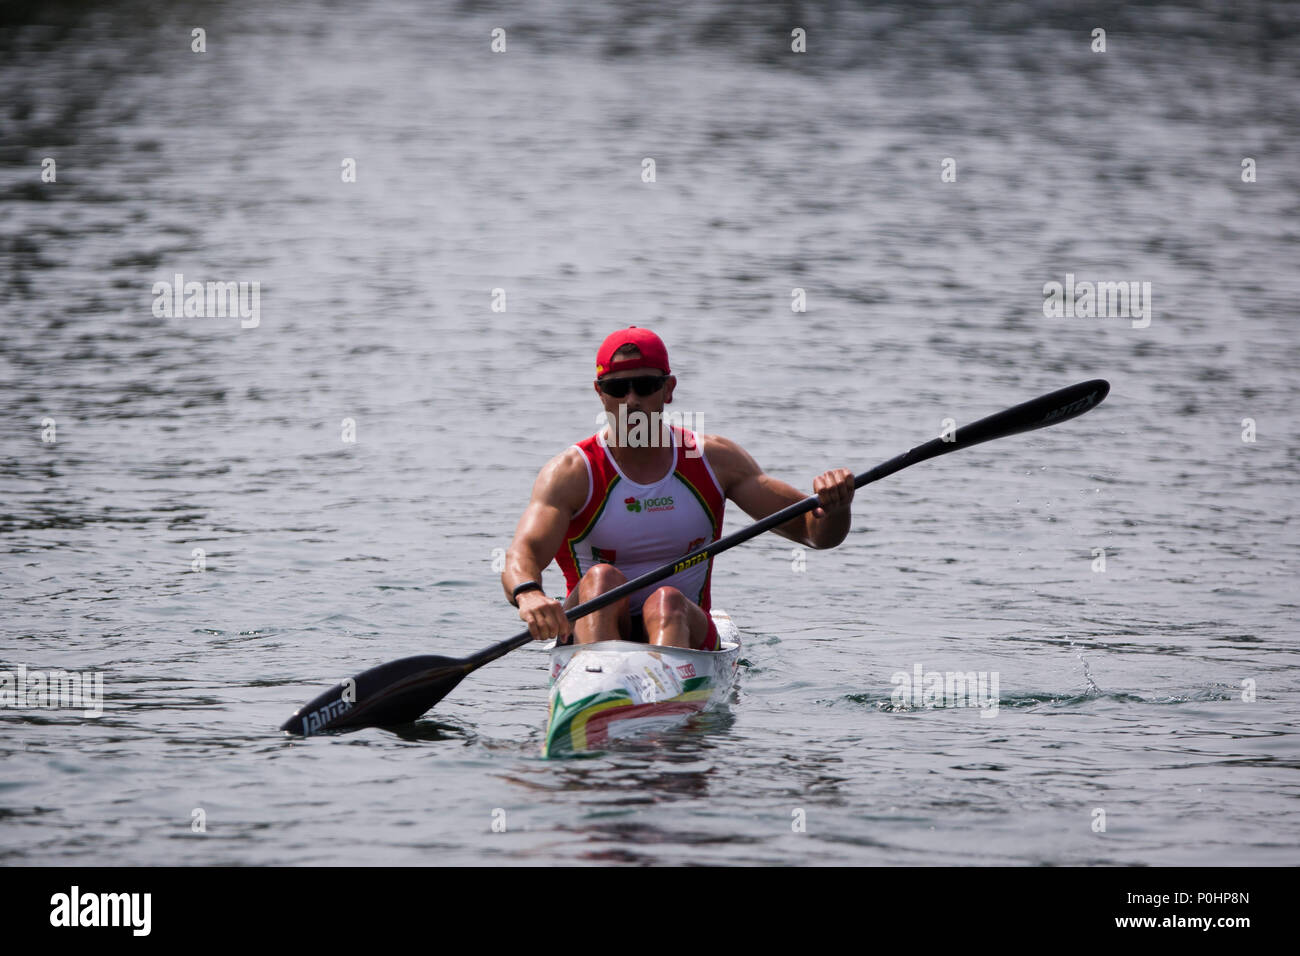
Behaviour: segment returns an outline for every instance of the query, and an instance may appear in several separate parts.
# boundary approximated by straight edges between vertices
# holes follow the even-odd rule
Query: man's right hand
[[[566,617],[561,603],[547,596],[542,591],[525,591],[518,596],[519,618],[527,624],[533,639],[545,641],[569,635],[572,631],[572,625]]]

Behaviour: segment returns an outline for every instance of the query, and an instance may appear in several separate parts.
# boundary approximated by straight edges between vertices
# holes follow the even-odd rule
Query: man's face
[[[629,387],[627,394],[621,397],[614,397],[602,391],[598,383],[592,383],[606,412],[614,416],[617,422],[620,413],[620,406],[625,406],[627,410],[621,414],[630,417],[635,412],[641,412],[648,416],[657,412],[662,414],[664,406],[672,401],[672,393],[676,383],[675,375],[665,377],[661,388],[649,395],[645,396],[638,395],[634,388]],[[614,380],[656,378],[663,377],[660,369],[648,368],[626,370],[601,376],[599,381],[609,382]]]

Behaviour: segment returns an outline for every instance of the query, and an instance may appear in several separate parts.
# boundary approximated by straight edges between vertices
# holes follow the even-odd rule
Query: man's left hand
[[[837,510],[849,507],[853,498],[855,489],[855,475],[851,470],[843,468],[829,471],[814,479],[813,490],[820,500],[819,506],[813,512],[814,517],[819,519],[824,517],[827,511]]]

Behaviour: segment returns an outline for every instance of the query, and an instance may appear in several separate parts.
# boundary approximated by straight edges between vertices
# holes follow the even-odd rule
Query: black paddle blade
[[[957,427],[955,435],[955,444],[965,447],[991,440],[1058,424],[1083,414],[1099,405],[1108,394],[1110,386],[1105,379],[1094,379],[1055,391],[983,419],[964,427]]]
[[[281,726],[281,730],[305,736],[356,727],[396,725],[412,722],[453,690],[472,668],[462,659],[424,655],[396,660],[369,670],[348,681],[338,684],[298,710]]]
[[[855,477],[855,487],[859,488],[920,462],[961,449],[992,440],[1055,425],[1083,414],[1099,405],[1108,394],[1110,386],[1106,380],[1094,379],[1052,392],[956,429],[952,436],[933,439]],[[792,510],[787,509],[773,518],[779,518]]]

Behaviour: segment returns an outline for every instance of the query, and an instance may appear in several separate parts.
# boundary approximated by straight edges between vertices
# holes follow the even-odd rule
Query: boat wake
[[[1205,688],[1180,694],[1148,695],[1120,691],[1102,692],[1090,681],[1090,686],[1082,691],[1054,692],[1047,691],[1001,694],[997,699],[997,708],[1029,709],[1043,707],[1059,708],[1078,707],[1101,702],[1147,705],[1172,705],[1236,700],[1237,694],[1226,690]],[[952,703],[938,700],[922,703],[898,702],[892,690],[845,695],[829,702],[833,704],[844,703],[869,706],[881,712],[892,713],[906,713],[929,710],[974,709],[963,703]]]

